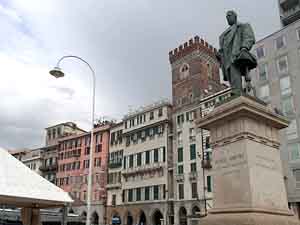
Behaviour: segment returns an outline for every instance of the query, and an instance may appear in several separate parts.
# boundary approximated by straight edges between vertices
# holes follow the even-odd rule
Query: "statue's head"
[[[231,10],[227,12],[226,15],[227,21],[230,26],[231,26],[237,23],[237,13],[235,11]]]

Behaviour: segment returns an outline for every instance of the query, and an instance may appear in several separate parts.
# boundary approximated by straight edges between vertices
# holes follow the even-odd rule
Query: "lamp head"
[[[49,71],[50,74],[56,78],[59,78],[64,77],[64,73],[62,71],[59,67],[54,67],[53,69]]]

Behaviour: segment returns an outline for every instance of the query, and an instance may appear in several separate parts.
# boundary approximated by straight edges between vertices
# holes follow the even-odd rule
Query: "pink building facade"
[[[110,130],[111,124],[107,123],[97,125],[94,129],[94,138],[93,161],[89,161],[90,153],[90,132],[82,134],[69,136],[64,138],[59,141],[58,160],[58,169],[56,182],[59,187],[68,192],[76,202],[82,202],[77,206],[71,209],[84,217],[86,214],[86,206],[88,186],[88,179],[89,163],[93,163],[93,175],[92,198],[92,218],[95,224],[101,224],[103,217],[105,208],[106,198],[107,166],[109,151],[109,146]]]

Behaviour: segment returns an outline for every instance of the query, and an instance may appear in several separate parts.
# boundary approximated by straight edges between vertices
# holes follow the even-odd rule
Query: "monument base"
[[[208,216],[200,220],[199,224],[204,225],[300,225],[299,219],[294,216],[290,216],[266,213],[242,213],[238,212],[240,213],[228,213],[208,214]]]

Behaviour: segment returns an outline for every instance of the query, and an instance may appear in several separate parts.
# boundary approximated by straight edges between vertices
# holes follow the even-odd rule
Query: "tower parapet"
[[[171,64],[181,58],[189,54],[193,51],[198,50],[203,51],[207,54],[214,58],[216,58],[216,55],[217,49],[215,48],[203,39],[198,36],[195,36],[195,37],[186,42],[173,50],[169,52],[169,59]]]

